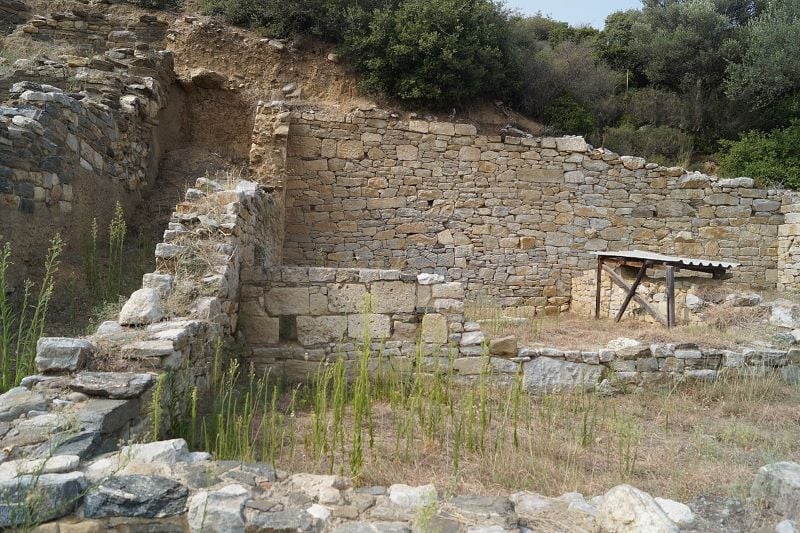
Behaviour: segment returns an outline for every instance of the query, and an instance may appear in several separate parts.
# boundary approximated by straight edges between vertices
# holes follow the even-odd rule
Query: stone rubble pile
[[[415,486],[396,484],[386,487],[353,487],[349,479],[330,475],[288,474],[265,464],[249,464],[236,461],[216,461],[204,452],[190,452],[182,439],[131,445],[80,463],[75,456],[54,456],[41,465],[17,462],[0,465],[0,484],[12,496],[0,503],[0,524],[10,526],[27,491],[36,490],[42,505],[33,511],[40,520],[59,519],[37,530],[51,532],[121,530],[212,532],[334,532],[338,533],[436,531],[472,533],[531,533],[547,527],[565,531],[596,531],[609,533],[703,531],[708,527],[686,504],[656,497],[629,485],[620,485],[599,496],[588,499],[576,492],[552,498],[525,491],[505,496],[456,495],[444,498],[433,485]],[[779,518],[777,531],[790,531],[799,518],[797,504],[800,487],[800,464],[778,463],[761,468],[752,487],[753,503],[771,509]],[[26,472],[39,471],[35,479]]]
[[[417,486],[399,485],[353,488],[349,479],[330,475],[288,474],[265,464],[248,464],[235,461],[215,461],[206,453],[190,451],[182,439],[126,446],[82,463],[73,455],[52,456],[39,466],[32,461],[5,463],[0,467],[0,487],[13,489],[0,506],[0,525],[11,526],[27,494],[39,493],[41,506],[30,510],[37,520],[61,519],[40,531],[103,531],[125,526],[197,532],[272,532],[276,531],[357,533],[364,531],[394,532],[443,531],[482,533],[536,531],[539,524],[560,523],[565,527],[576,525],[589,532],[596,523],[604,531],[630,531],[626,528],[659,526],[658,531],[673,531],[693,525],[694,517],[688,506],[670,500],[656,499],[630,486],[620,486],[589,502],[575,492],[551,499],[531,492],[518,492],[508,497],[465,495],[442,498],[433,485]],[[37,471],[36,478],[27,472]]]

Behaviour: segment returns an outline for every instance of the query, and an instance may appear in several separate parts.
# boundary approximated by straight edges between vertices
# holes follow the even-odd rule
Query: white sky
[[[641,8],[641,0],[615,0],[603,1],[581,0],[552,0],[548,1],[538,0],[506,0],[507,7],[517,10],[525,14],[533,14],[540,10],[543,15],[549,15],[554,19],[567,22],[571,25],[576,26],[584,24],[589,24],[601,30],[607,15],[615,11],[633,8]]]

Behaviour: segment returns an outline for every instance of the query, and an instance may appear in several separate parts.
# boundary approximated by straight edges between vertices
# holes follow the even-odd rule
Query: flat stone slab
[[[600,381],[604,367],[595,365],[552,359],[545,357],[539,357],[524,364],[523,386],[527,391],[535,393],[550,393],[577,390],[593,390]]]
[[[41,394],[30,391],[23,387],[15,387],[0,396],[0,421],[8,421],[16,419],[21,415],[33,410],[39,411],[43,411],[47,410],[47,403],[45,399]]]
[[[0,494],[4,495],[0,501],[0,527],[5,528],[30,523],[46,522],[72,513],[79,504],[86,486],[86,482],[83,472],[72,472],[60,474],[24,475],[0,483]]]
[[[94,344],[87,340],[83,339],[56,337],[43,337],[38,340],[35,362],[38,371],[43,373],[66,372],[73,372],[83,368],[87,359],[93,355],[96,350]]]
[[[81,372],[70,385],[73,390],[92,396],[99,396],[114,399],[122,399],[137,398],[153,385],[154,379],[152,375],[148,374],[113,372]]]
[[[135,400],[93,399],[85,404],[77,413],[77,419],[80,423],[83,429],[97,431],[103,434],[109,434],[114,432],[121,428],[131,420],[135,418],[139,415],[139,402]]]
[[[89,518],[120,517],[159,518],[178,515],[184,512],[188,495],[188,489],[176,481],[158,476],[148,476],[130,475],[113,477],[90,490],[86,496],[84,504],[84,515]]]

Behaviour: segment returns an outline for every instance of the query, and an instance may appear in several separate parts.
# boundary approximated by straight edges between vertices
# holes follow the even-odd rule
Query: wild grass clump
[[[44,271],[38,290],[34,293],[34,282],[29,279],[24,280],[20,303],[16,307],[10,298],[11,288],[8,284],[8,270],[11,265],[11,244],[5,241],[0,250],[0,392],[4,392],[10,388],[17,386],[22,378],[35,372],[36,341],[43,335],[51,301],[55,287],[55,277],[58,270],[60,256],[63,251],[64,244],[59,234],[56,234],[51,241],[45,258]]]
[[[763,367],[742,370],[741,375],[724,374],[718,382],[684,381],[608,398],[582,389],[570,394],[526,394],[523,372],[498,373],[495,369],[499,361],[486,355],[470,360],[456,360],[456,350],[445,346],[433,355],[424,351],[421,341],[409,358],[387,356],[366,326],[352,354],[342,354],[320,364],[318,371],[305,382],[291,387],[276,373],[257,374],[252,367],[245,371],[236,359],[225,363],[223,345],[219,344],[209,372],[209,392],[194,388],[178,392],[186,409],[183,423],[169,426],[169,431],[222,459],[269,462],[285,470],[347,476],[359,485],[384,485],[402,480],[410,484],[434,483],[447,491],[483,493],[529,490],[555,495],[570,491],[596,495],[619,483],[631,483],[651,492],[686,501],[699,494],[731,496],[752,478],[754,466],[778,460],[800,460],[800,447],[790,423],[800,406],[800,388],[784,383],[776,373]],[[467,377],[458,373],[470,361],[474,369]],[[364,309],[365,325],[370,310],[368,301]]]

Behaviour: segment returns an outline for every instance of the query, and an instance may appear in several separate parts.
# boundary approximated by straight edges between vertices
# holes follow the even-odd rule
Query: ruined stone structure
[[[786,244],[779,245],[783,198],[782,192],[755,188],[751,179],[718,180],[589,147],[581,138],[524,138],[478,135],[472,125],[411,120],[405,122],[383,111],[359,111],[345,115],[304,112],[292,116],[287,167],[287,216],[284,255],[287,264],[339,267],[366,266],[436,272],[463,283],[471,296],[485,290],[507,305],[524,303],[554,312],[568,309],[573,277],[594,268],[593,250],[645,249],[665,253],[739,261],[735,283],[762,288],[775,287]]]

